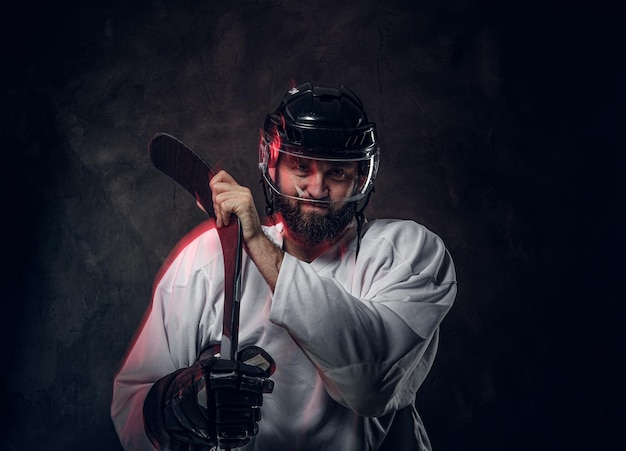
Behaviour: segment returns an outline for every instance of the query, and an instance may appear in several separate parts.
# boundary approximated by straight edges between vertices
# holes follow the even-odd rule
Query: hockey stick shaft
[[[189,147],[171,135],[163,133],[157,133],[152,139],[149,146],[149,155],[154,166],[163,173],[171,178],[184,188],[195,198],[197,203],[211,218],[215,218],[209,181],[215,174],[211,166]],[[235,215],[236,221],[231,221],[229,225],[217,229],[223,252],[225,276],[223,329],[220,350],[221,358],[235,360],[238,345],[239,315],[241,295],[241,268],[243,241],[240,221]]]

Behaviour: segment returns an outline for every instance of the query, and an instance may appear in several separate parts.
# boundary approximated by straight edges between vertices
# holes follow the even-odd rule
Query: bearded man
[[[232,437],[227,447],[248,450],[430,450],[430,443],[415,405],[416,393],[429,372],[437,350],[439,327],[457,295],[453,263],[441,239],[423,226],[409,220],[366,220],[364,212],[373,190],[381,152],[375,124],[369,120],[358,97],[346,87],[328,88],[305,83],[288,91],[277,109],[265,118],[259,146],[259,162],[270,224],[259,219],[251,191],[222,170],[210,180],[215,218],[196,231],[168,261],[155,285],[151,309],[115,380],[111,415],[123,447],[128,450],[173,449],[212,449],[218,445],[218,437]],[[225,369],[218,356],[222,329],[224,270],[217,230],[229,224],[234,214],[240,221],[244,245],[239,339],[242,349],[253,349],[263,366],[250,359]],[[237,380],[226,389],[218,383],[224,380]]]

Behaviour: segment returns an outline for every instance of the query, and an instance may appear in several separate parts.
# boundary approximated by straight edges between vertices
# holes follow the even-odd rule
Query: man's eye
[[[351,179],[353,176],[353,172],[340,167],[335,167],[330,170],[329,174],[334,180],[339,181],[345,181]]]
[[[307,164],[302,162],[295,162],[293,166],[296,171],[304,173],[308,172],[310,165]]]

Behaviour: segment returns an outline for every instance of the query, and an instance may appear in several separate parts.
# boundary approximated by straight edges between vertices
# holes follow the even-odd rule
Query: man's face
[[[330,161],[314,160],[285,154],[280,157],[276,170],[276,182],[282,193],[302,200],[280,196],[276,196],[276,209],[282,216],[290,236],[295,240],[309,247],[315,247],[325,242],[330,242],[340,235],[355,215],[356,202],[349,202],[345,200],[352,196],[359,176],[357,163],[353,161]],[[312,199],[324,202],[310,202]]]

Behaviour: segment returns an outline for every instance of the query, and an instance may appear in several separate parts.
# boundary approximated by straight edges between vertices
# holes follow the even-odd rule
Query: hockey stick
[[[211,218],[215,218],[209,181],[215,174],[210,165],[195,152],[175,137],[164,133],[158,133],[152,139],[149,146],[149,155],[154,166],[160,171],[174,180],[194,196],[197,202]],[[223,252],[225,275],[223,328],[220,350],[221,359],[235,360],[238,344],[239,316],[241,293],[242,229],[238,218],[228,225],[217,229]]]

